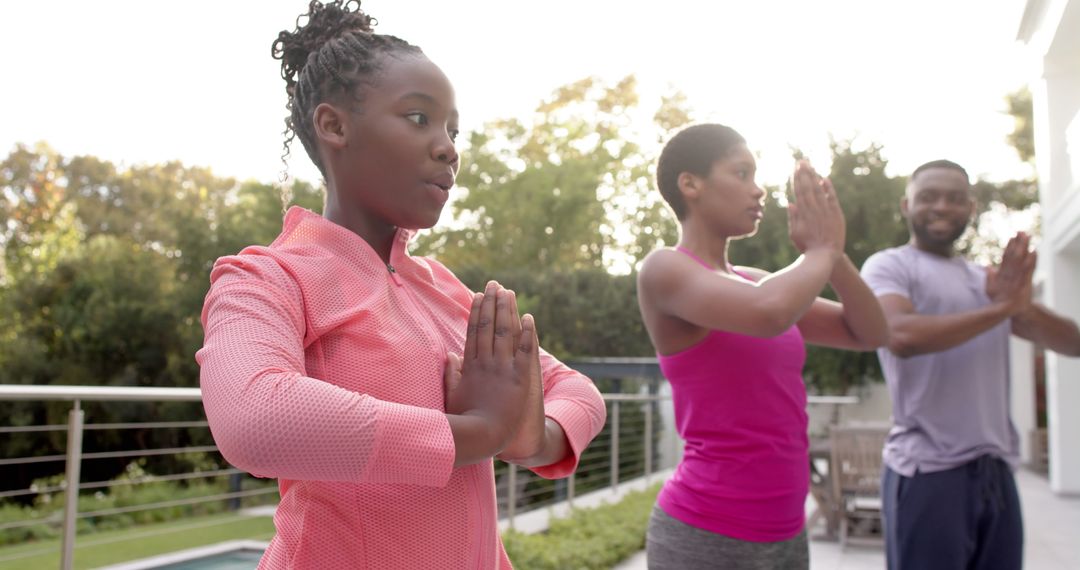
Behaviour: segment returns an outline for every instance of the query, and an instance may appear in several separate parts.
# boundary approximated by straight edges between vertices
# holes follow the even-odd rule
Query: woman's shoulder
[[[638,295],[647,299],[656,294],[665,295],[672,284],[680,281],[679,276],[690,269],[683,264],[679,253],[671,248],[660,248],[649,253],[642,260],[637,268],[636,276]]]
[[[722,273],[715,271],[703,266],[701,262],[674,248],[660,248],[649,253],[643,260],[638,270],[639,282],[646,281],[674,281],[683,282],[687,276],[699,273],[703,275],[709,274],[724,277]],[[729,270],[735,273],[737,277],[756,282],[768,276],[770,272],[753,267],[743,266],[729,266]]]
[[[671,247],[664,247],[652,251],[642,260],[638,269],[639,279],[670,278],[673,274],[678,275],[699,268],[697,263],[686,255]]]
[[[236,283],[262,283],[279,287],[291,288],[296,287],[296,281],[288,268],[288,263],[283,257],[290,254],[265,246],[249,246],[236,254],[221,257],[216,260],[210,274],[211,287],[217,288]]]

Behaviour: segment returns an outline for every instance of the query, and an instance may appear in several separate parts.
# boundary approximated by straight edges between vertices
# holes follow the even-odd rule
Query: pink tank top
[[[759,542],[790,540],[802,530],[805,520],[805,503],[809,482],[806,392],[801,373],[805,358],[805,344],[795,325],[777,337],[761,338],[712,329],[700,343],[673,355],[658,355],[659,367],[672,386],[677,431],[685,442],[683,459],[660,493],[658,505],[669,515],[689,525],[737,539]],[[708,268],[712,268],[687,250],[678,249]]]

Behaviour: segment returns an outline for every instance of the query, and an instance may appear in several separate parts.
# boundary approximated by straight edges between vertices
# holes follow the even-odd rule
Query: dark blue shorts
[[[928,473],[917,472],[913,477],[905,477],[888,468],[884,469],[882,487],[888,569],[893,570],[1019,570],[1023,565],[1023,527],[1019,500],[1013,475],[1007,463],[990,455],[982,457],[950,470]]]

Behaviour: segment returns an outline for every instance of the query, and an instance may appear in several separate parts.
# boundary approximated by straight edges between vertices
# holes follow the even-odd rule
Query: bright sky
[[[1002,98],[1032,78],[1024,51],[1015,41],[1023,0],[911,0],[731,1],[673,0],[652,3],[605,0],[522,2],[503,0],[367,0],[362,6],[380,21],[377,31],[397,35],[422,47],[456,85],[463,130],[478,128],[487,120],[528,114],[557,87],[593,74],[613,82],[630,73],[638,75],[644,106],[651,112],[671,85],[685,92],[699,119],[727,123],[741,132],[760,155],[761,183],[781,183],[790,169],[790,145],[805,149],[822,170],[827,168],[829,136],[882,143],[893,174],[905,174],[924,161],[945,156],[961,163],[974,175],[998,181],[1030,174],[1003,139],[1013,126]],[[307,0],[75,1],[0,3],[0,45],[5,73],[0,95],[0,151],[6,153],[17,142],[46,141],[64,155],[89,154],[127,165],[180,159],[184,164],[210,166],[216,174],[271,181],[279,175],[284,92],[278,63],[270,58],[271,41],[306,9]],[[289,172],[314,182],[318,176],[297,142]]]

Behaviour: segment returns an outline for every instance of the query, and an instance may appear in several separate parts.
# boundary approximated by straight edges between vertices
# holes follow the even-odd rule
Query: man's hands
[[[1003,304],[1010,317],[1022,313],[1030,307],[1032,294],[1032,278],[1037,260],[1037,254],[1030,250],[1030,236],[1019,231],[1008,243],[1003,253],[1001,263],[996,267],[987,268],[986,293],[992,302]]]

